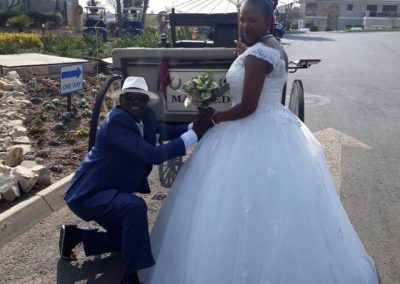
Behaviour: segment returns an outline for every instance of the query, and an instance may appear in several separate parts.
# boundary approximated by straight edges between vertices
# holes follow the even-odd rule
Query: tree
[[[99,2],[101,1],[95,0],[89,0],[85,3],[89,6],[96,6],[101,3]]]
[[[289,7],[288,11],[287,9],[286,24],[288,29],[292,28],[290,27],[296,24],[298,20],[302,19],[303,17],[301,10],[299,7],[293,7],[292,5],[288,5]]]
[[[389,12],[387,15],[390,20],[392,24],[392,29],[395,29],[397,25],[397,23],[399,20],[399,13],[395,12]]]
[[[9,19],[8,18],[8,23],[10,26],[18,28],[18,30],[19,32],[23,32],[24,28],[29,26],[32,22],[31,18],[25,15],[20,15],[18,16],[13,17]]]

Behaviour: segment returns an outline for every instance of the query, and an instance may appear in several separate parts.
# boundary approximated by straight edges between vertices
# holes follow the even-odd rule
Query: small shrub
[[[54,127],[53,129],[56,131],[62,131],[66,128],[64,124],[62,122],[58,122]]]
[[[29,26],[32,22],[31,18],[25,15],[19,15],[8,19],[7,22],[10,26],[18,28],[18,30],[19,32],[23,32],[24,28]]]
[[[33,135],[41,134],[45,133],[46,129],[45,131],[45,128],[41,125],[34,124],[28,128],[29,133]]]
[[[20,51],[20,50],[27,49],[37,48],[42,49],[43,45],[40,39],[40,36],[36,34],[16,33],[0,33],[0,54],[13,54]]]
[[[21,13],[19,10],[11,9],[7,9],[9,10],[0,11],[0,26],[2,27],[6,26],[7,22],[8,19],[22,14]]]
[[[44,123],[44,122],[40,117],[36,117],[32,120],[32,124],[37,126],[39,125],[43,125]]]
[[[141,35],[125,35],[120,38],[117,39],[113,44],[113,48],[138,47],[157,47],[158,45],[159,37],[158,33],[154,33],[152,30],[148,30],[146,29],[144,33]]]
[[[78,102],[78,107],[82,108],[84,109],[89,108],[89,104],[87,100],[83,98]]]
[[[87,108],[86,107],[82,113],[82,117],[89,117],[89,119],[92,115],[92,111]]]
[[[77,141],[77,137],[74,133],[70,133],[64,136],[64,141],[69,144],[75,144]]]
[[[52,102],[48,101],[49,102],[45,102],[44,105],[44,109],[48,110],[55,109],[56,107]]]
[[[77,130],[76,133],[77,136],[85,136],[89,135],[89,131],[85,129],[79,129],[81,130]]]

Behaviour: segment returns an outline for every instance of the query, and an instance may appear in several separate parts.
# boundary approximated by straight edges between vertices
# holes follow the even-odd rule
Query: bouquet
[[[203,72],[194,77],[183,85],[182,90],[186,96],[184,103],[184,106],[187,107],[191,104],[203,108],[207,108],[211,104],[215,103],[219,97],[222,97],[225,92],[229,89],[229,85],[225,84],[221,86],[215,80],[213,72]]]

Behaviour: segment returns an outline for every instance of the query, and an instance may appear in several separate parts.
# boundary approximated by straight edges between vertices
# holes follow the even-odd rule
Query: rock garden
[[[17,72],[13,71],[0,78],[0,213],[4,211],[54,182],[74,172],[88,151],[88,139],[91,111],[94,101],[102,82],[107,78],[103,75],[95,76],[86,76],[84,82],[84,89],[72,95],[72,111],[67,113],[67,97],[60,97],[59,82],[48,78],[40,79],[33,79],[28,82],[23,82]]]

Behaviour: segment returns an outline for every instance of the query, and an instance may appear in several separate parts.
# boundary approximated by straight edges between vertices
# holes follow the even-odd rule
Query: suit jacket
[[[187,130],[188,125],[180,125],[176,126],[157,123],[154,112],[149,108],[142,118],[144,129],[144,137],[142,138],[136,122],[131,114],[119,107],[115,107],[108,115],[103,122],[97,134],[95,146],[90,151],[73,177],[65,195],[64,199],[75,213],[83,213],[77,215],[86,215],[84,210],[109,202],[117,192],[121,191],[131,193],[135,192],[146,193],[150,192],[147,178],[151,171],[153,164],[158,164],[175,157],[185,155],[185,146],[183,141],[179,136]],[[166,144],[156,146],[156,134],[160,134],[161,138],[165,140],[173,140]],[[85,217],[79,216],[84,219],[90,219]]]

